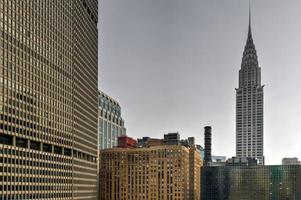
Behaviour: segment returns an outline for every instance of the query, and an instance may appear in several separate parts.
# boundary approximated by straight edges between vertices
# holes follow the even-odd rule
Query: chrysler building
[[[258,163],[261,165],[264,165],[264,109],[264,85],[261,84],[261,68],[259,67],[257,55],[255,47],[253,40],[251,28],[251,13],[249,10],[249,24],[247,41],[244,50],[242,59],[241,68],[239,71],[239,86],[236,90],[236,157],[249,157],[258,159]]]

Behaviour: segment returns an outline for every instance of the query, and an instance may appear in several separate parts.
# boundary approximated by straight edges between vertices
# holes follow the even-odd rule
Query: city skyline
[[[128,200],[162,200],[259,199],[301,199],[301,151],[300,147],[301,135],[300,76],[301,29],[296,19],[300,16],[301,2],[284,4],[279,0],[273,5],[257,0],[252,1],[253,14],[251,26],[251,1],[242,2],[213,0],[209,2],[202,0],[103,0],[99,6],[99,0],[45,1],[24,1],[2,0],[0,6],[0,199],[17,199]]]
[[[148,136],[156,137],[160,134],[170,132],[179,131],[183,137],[194,136],[199,144],[203,144],[203,126],[210,124],[213,128],[213,155],[235,156],[235,87],[237,87],[241,56],[247,33],[248,11],[248,1],[193,1],[163,1],[129,0],[125,2],[104,0],[100,8],[101,25],[100,36],[100,42],[102,49],[100,53],[101,89],[111,95],[118,100],[123,108],[123,113],[128,135],[135,137]],[[298,123],[301,119],[301,109],[298,103],[301,99],[301,94],[297,92],[301,82],[297,77],[301,72],[301,63],[299,59],[301,50],[300,29],[301,22],[297,21],[300,17],[301,2],[296,0],[288,2],[276,0],[272,5],[268,2],[252,1],[252,16],[253,37],[256,42],[259,58],[259,65],[263,67],[262,82],[266,84],[265,103],[265,148],[266,164],[280,164],[283,157],[301,157],[301,151],[299,147],[301,127]]]

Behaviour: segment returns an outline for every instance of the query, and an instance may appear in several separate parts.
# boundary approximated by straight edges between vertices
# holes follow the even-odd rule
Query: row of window
[[[63,75],[65,79],[66,78],[70,79],[72,78],[71,75],[60,67],[51,62],[43,56],[38,53],[30,48],[26,45],[21,42],[3,31],[0,31],[0,37],[3,38],[7,38],[8,41],[10,41],[17,47],[18,51],[21,50],[22,50],[41,62],[51,68],[58,73]],[[12,53],[16,54],[16,49],[15,47],[11,45],[7,45],[5,49],[11,52]],[[8,43],[3,43],[3,45],[4,45]]]
[[[41,193],[39,190],[39,192],[28,194],[8,194],[4,195],[0,194],[0,200],[16,200],[33,199],[45,199],[50,198],[48,199],[57,198],[72,199],[72,193],[69,192],[63,193],[56,191],[56,193]],[[4,191],[11,191],[12,187],[10,186],[2,189],[4,189]],[[22,189],[25,191],[27,191],[29,190],[29,186],[24,186]]]
[[[124,126],[124,122],[120,116],[119,117],[116,115],[114,115],[110,113],[105,111],[106,110],[100,109],[100,117],[102,117],[110,121],[111,121],[116,124],[120,126]]]
[[[33,150],[42,151],[48,153],[52,153],[60,155],[68,156],[72,156],[72,150],[68,148],[64,148],[59,146],[49,144],[31,140],[10,135],[0,134],[0,144],[10,145],[14,145],[14,140],[15,142],[15,146],[17,147],[24,148],[28,148]],[[74,157],[85,160],[87,161],[96,163],[96,157],[93,156],[82,152],[76,151],[74,149],[73,153]]]
[[[0,179],[1,185],[6,183],[8,185],[18,183],[23,183],[21,184],[28,183],[37,183],[41,184],[38,186],[42,186],[43,183],[48,185],[52,184],[59,185],[64,185],[68,184],[71,185],[72,183],[72,179],[61,178],[58,178],[58,176],[62,177],[66,177],[67,176],[70,178],[72,177],[72,173],[69,173],[69,176],[67,175],[64,176],[60,173],[58,173],[54,175],[48,175],[51,176],[56,176],[56,178],[48,178],[42,177],[44,178],[38,177],[27,177],[9,176],[0,176]],[[63,187],[67,187],[69,186],[65,186]]]

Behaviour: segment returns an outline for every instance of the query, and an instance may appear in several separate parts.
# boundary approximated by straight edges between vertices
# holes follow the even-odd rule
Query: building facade
[[[249,22],[248,36],[243,55],[242,60],[241,68],[239,72],[239,86],[236,90],[236,157],[250,157],[258,159],[260,165],[264,165],[264,96],[264,87],[261,83],[261,68],[259,67],[257,55],[254,43],[253,42],[251,27],[251,22]]]
[[[283,158],[282,161],[282,165],[301,165],[301,161],[299,161],[297,157],[293,158]]]
[[[195,147],[188,147],[181,145],[159,145],[137,148],[116,148],[100,150],[100,200],[159,200],[200,200],[200,171],[202,163],[199,153]]]
[[[301,199],[300,191],[301,185],[301,166],[284,166],[281,165],[277,166],[235,166],[213,167],[203,167],[201,171],[202,173],[202,200],[255,200],[297,200]]]
[[[209,164],[208,162],[208,166],[225,166],[226,164],[226,160],[228,159],[224,156],[218,156],[212,155],[212,160]]]
[[[125,135],[118,137],[118,147],[125,148],[134,148],[138,147],[138,144],[137,140],[134,139]]]
[[[80,0],[22,1],[0,0],[0,7],[0,199],[72,199],[95,200],[97,192],[97,73],[97,47],[98,33],[97,29],[98,11],[97,0]]]
[[[98,122],[99,142],[99,149],[104,149],[109,148],[116,147],[118,142],[118,137],[119,137],[126,134],[126,130],[124,126],[124,121],[121,116],[121,108],[118,102],[106,94],[102,92],[99,92],[99,98],[98,102],[99,110],[98,114],[99,114]]]
[[[258,160],[254,158],[242,157],[231,157],[233,158],[229,158],[226,162],[225,165],[228,166],[257,166],[258,164]]]

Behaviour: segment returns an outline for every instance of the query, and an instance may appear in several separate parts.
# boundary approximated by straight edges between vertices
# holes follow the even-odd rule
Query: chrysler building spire
[[[251,4],[249,0],[249,34],[251,34]]]
[[[253,48],[253,45],[255,50],[255,47],[253,43],[252,33],[251,20],[251,3],[249,3],[249,22],[248,31],[247,46],[248,44],[252,46]]]
[[[259,67],[257,54],[253,40],[251,26],[251,4],[249,7],[249,21],[248,34],[246,44],[244,50],[242,59],[241,68],[239,71],[239,86],[236,90],[236,153],[237,157],[249,157],[258,159],[259,163],[263,165],[264,163],[263,119],[263,98],[264,94],[263,89],[263,85],[261,85],[261,68]]]

